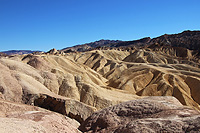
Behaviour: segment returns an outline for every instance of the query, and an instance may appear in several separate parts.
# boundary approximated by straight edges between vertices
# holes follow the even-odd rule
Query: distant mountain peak
[[[187,48],[192,50],[196,50],[200,51],[200,31],[197,30],[195,31],[186,30],[182,32],[177,34],[165,34],[155,38],[151,39],[150,37],[146,37],[136,40],[129,41],[113,40],[102,39],[94,42],[86,43],[81,45],[77,45],[75,46],[62,49],[61,51],[66,52],[85,51],[90,50],[101,47],[142,47],[149,46],[155,44],[160,44],[156,46],[163,46],[165,45],[175,47],[182,47]]]
[[[93,49],[99,47],[105,46],[109,44],[115,44],[123,41],[117,40],[110,40],[106,39],[102,39],[94,42],[86,43],[81,45],[77,45],[70,47],[65,48],[60,51],[64,51],[67,52],[70,51],[68,52],[75,51],[85,51]]]
[[[24,54],[28,54],[36,52],[42,52],[40,51],[25,50],[10,50],[8,51],[2,51],[2,53],[4,53],[8,55],[13,55],[17,54],[20,55]]]

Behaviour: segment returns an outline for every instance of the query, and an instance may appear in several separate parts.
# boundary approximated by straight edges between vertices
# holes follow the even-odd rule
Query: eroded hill
[[[0,58],[0,103],[3,108],[0,110],[0,114],[3,118],[1,121],[5,120],[9,122],[8,118],[12,118],[16,128],[20,123],[23,116],[26,122],[29,118],[34,121],[40,116],[50,119],[50,115],[61,121],[65,121],[61,115],[53,114],[43,110],[29,106],[20,106],[26,104],[36,106],[65,115],[78,121],[81,125],[80,130],[88,132],[102,130],[115,131],[126,131],[127,126],[130,131],[133,127],[129,121],[129,117],[125,120],[127,125],[123,125],[123,120],[120,126],[115,126],[116,123],[111,120],[114,125],[107,123],[101,127],[96,120],[107,121],[107,117],[99,117],[99,113],[104,115],[104,112],[111,108],[113,109],[112,116],[116,117],[120,122],[122,119],[118,112],[121,108],[123,114],[136,117],[135,113],[129,114],[129,106],[122,108],[120,106],[124,106],[124,102],[133,100],[134,105],[138,105],[138,108],[133,108],[132,112],[139,110],[143,113],[143,109],[155,109],[155,114],[150,111],[150,116],[147,117],[153,124],[156,118],[162,118],[160,125],[167,125],[166,121],[172,121],[167,117],[179,117],[171,122],[174,123],[179,122],[177,128],[181,131],[194,131],[199,130],[199,126],[194,124],[199,123],[200,97],[200,64],[199,53],[197,49],[189,49],[185,46],[181,47],[165,44],[173,41],[169,38],[175,38],[174,35],[166,36],[165,34],[164,39],[158,38],[153,41],[149,37],[135,42],[143,47],[136,47],[132,45],[115,47],[104,46],[80,52],[75,51],[71,52],[59,51],[53,49],[46,53],[35,53],[31,54],[8,56],[3,54]],[[74,122],[70,130],[78,132],[78,124]],[[192,35],[187,32],[180,33],[180,38],[184,38],[183,34],[186,34],[186,41]],[[137,121],[139,126],[142,121],[146,121],[146,116],[143,120],[137,120],[141,117],[132,118]],[[41,131],[46,131],[46,125],[42,125],[40,128]],[[32,122],[31,130],[39,123]],[[149,124],[142,123],[143,126],[149,130]],[[10,111],[9,105],[12,111],[16,108],[16,112],[12,113],[5,113]],[[23,112],[22,108],[28,108],[30,112]],[[148,99],[153,101],[151,106],[147,101]],[[166,96],[174,96],[179,102],[171,97],[163,97]],[[89,124],[97,123],[95,128]],[[160,102],[162,101],[163,107],[159,108]],[[66,126],[71,120],[67,118]],[[117,45],[123,42],[115,42],[115,46]],[[161,96],[156,98],[152,97],[148,98],[150,96]],[[157,131],[164,130],[163,128],[159,128]],[[188,106],[183,108],[181,104]],[[194,37],[198,36],[195,31]],[[161,99],[161,101],[156,101],[155,99]],[[162,110],[157,114],[158,109]],[[43,120],[38,121],[44,124]],[[183,113],[179,109],[184,109]],[[60,130],[55,128],[55,132]],[[137,131],[142,131],[138,127]],[[192,122],[193,118],[196,122]],[[60,126],[61,122],[56,126]],[[172,126],[168,131],[171,131]],[[166,103],[170,104],[169,107]],[[142,43],[146,43],[144,46]],[[180,105],[176,108],[174,107]]]
[[[41,94],[56,95],[70,98],[90,106],[100,109],[126,101],[147,96],[174,96],[183,104],[199,109],[200,100],[198,95],[200,82],[200,77],[199,60],[196,56],[192,54],[193,50],[184,49],[185,51],[170,47],[162,47],[152,48],[151,47],[144,49],[135,49],[131,50],[117,49],[96,50],[74,53],[70,53],[62,55],[52,51],[52,54],[32,55],[32,54],[0,59],[1,67],[1,85],[2,99],[20,102],[31,103],[31,99],[26,98],[31,94],[37,95]],[[183,57],[180,52],[184,53]],[[32,104],[34,104],[34,100],[32,100]]]
[[[125,90],[134,95],[141,96],[174,96],[179,99],[182,104],[192,106],[199,109],[199,101],[196,95],[199,90],[199,80],[200,76],[199,61],[196,57],[188,56],[184,58],[176,55],[178,53],[173,49],[167,49],[175,54],[167,54],[167,52],[160,51],[156,51],[149,49],[136,49],[130,52],[125,51],[111,50],[91,51],[89,52],[71,55],[74,59],[77,62],[88,66],[100,74],[107,79],[107,86],[117,89],[121,90]],[[194,58],[194,62],[192,59]]]

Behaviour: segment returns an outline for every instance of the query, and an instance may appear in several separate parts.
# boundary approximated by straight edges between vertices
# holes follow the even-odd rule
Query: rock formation
[[[160,52],[156,52],[150,49],[137,49],[131,52],[114,50],[110,50],[92,51],[82,54],[75,54],[74,60],[78,62],[86,65],[93,69],[107,79],[107,86],[121,90],[125,90],[132,94],[140,96],[175,96],[182,104],[191,106],[199,110],[199,103],[197,98],[193,92],[198,90],[198,87],[196,86],[193,91],[192,83],[198,84],[200,81],[199,77],[200,77],[199,63],[196,61],[189,60],[186,58],[178,57],[172,54],[157,54]]]
[[[60,133],[65,132],[73,133],[77,133],[81,132],[77,129],[79,125],[79,123],[74,120],[60,114],[43,109],[38,107],[32,106],[16,103],[0,100],[0,123],[1,121],[0,128],[0,132],[6,133],[6,132],[27,133],[39,132],[44,133],[46,132],[51,133]]]
[[[49,51],[46,53],[53,54],[57,54],[59,52],[54,48]]]
[[[195,95],[198,91],[198,87],[192,83],[199,85],[200,75],[199,64],[197,58],[190,54],[184,57],[179,54],[174,49],[158,50],[147,48],[145,49],[134,49],[130,51],[124,51],[120,49],[106,50],[96,50],[78,53],[68,53],[68,55],[31,55],[17,56],[9,58],[4,58],[0,59],[0,65],[2,72],[1,84],[2,97],[3,99],[17,102],[32,103],[30,96],[33,96],[41,94],[46,94],[51,97],[58,97],[58,95],[70,98],[94,107],[98,110],[110,106],[123,102],[140,98],[142,96],[174,96],[183,104],[199,109],[199,98]],[[170,54],[165,50],[169,50]]]
[[[31,105],[36,105],[54,111],[67,115],[72,115],[81,117],[78,119],[82,120],[86,119],[92,113],[96,110],[96,109],[88,105],[82,103],[76,100],[60,96],[52,92],[55,90],[48,89],[45,85],[48,83],[46,83],[46,79],[42,77],[43,75],[39,73],[40,72],[30,66],[18,61],[6,59],[1,59],[0,62],[1,78],[0,82],[1,98],[2,99],[9,101],[28,104]],[[55,88],[53,79],[51,80],[49,84],[53,84]]]
[[[79,129],[84,132],[114,132],[120,133],[121,132],[135,133],[140,132],[148,133],[149,132],[200,132],[200,112],[199,112],[188,107],[182,106],[179,101],[172,97],[166,96],[164,97],[150,97],[146,98],[127,102],[117,105],[103,109],[95,113],[89,117],[86,121],[82,123]]]
[[[173,35],[164,35],[155,39],[145,38],[134,41],[115,41],[103,40],[96,42],[61,50],[53,49],[46,53],[42,52],[22,55],[0,56],[0,101],[4,101],[1,105],[12,104],[1,113],[2,117],[1,121],[4,125],[9,122],[9,118],[13,120],[13,127],[17,128],[17,125],[23,122],[32,123],[32,127],[27,125],[31,130],[25,129],[23,131],[32,132],[38,123],[33,118],[41,117],[53,122],[53,117],[60,122],[58,126],[64,122],[63,117],[58,116],[54,113],[49,115],[47,110],[58,113],[82,123],[80,128],[82,131],[121,132],[134,132],[138,131],[155,132],[163,131],[170,132],[175,128],[177,132],[198,131],[199,114],[197,110],[200,110],[200,99],[199,95],[200,77],[200,65],[199,52],[197,48],[199,44],[199,31],[187,31],[182,33]],[[18,104],[21,115],[13,113],[13,115],[8,113],[10,106],[12,110],[13,104]],[[37,131],[57,132],[57,129],[50,131],[46,129],[46,125],[41,124]],[[33,111],[33,113],[22,112],[21,108],[22,104],[33,105],[22,107],[29,109],[26,111]],[[70,127],[69,132],[79,132],[76,125],[75,129]],[[161,96],[157,97],[145,98],[149,96]],[[46,121],[41,119],[40,123],[45,123]],[[46,109],[44,112],[39,107]],[[152,126],[156,128],[150,130]],[[5,128],[5,132],[10,130]],[[166,131],[163,127],[167,126]],[[26,118],[21,121],[22,117]],[[106,116],[107,112],[110,116]],[[96,113],[94,112],[102,110]]]

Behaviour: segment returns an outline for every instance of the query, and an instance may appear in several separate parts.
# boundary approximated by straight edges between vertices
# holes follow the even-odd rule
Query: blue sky
[[[60,49],[78,44],[81,44],[102,39],[121,40],[133,40],[145,37],[156,37],[166,33],[168,34],[177,33],[187,30],[200,30],[200,0],[168,0],[164,1],[160,0],[0,0],[0,51],[9,50],[40,50],[47,51],[53,48]]]

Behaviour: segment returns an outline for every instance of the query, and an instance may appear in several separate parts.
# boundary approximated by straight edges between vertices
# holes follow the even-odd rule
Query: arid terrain
[[[185,31],[181,33],[170,35],[165,35],[155,38],[145,38],[133,41],[116,41],[102,40],[95,42],[59,50],[53,49],[48,52],[36,52],[29,54],[6,55],[1,52],[0,65],[0,120],[2,124],[0,126],[0,132],[49,132],[111,132],[188,132],[192,131],[196,132],[200,132],[200,51],[200,31]]]

